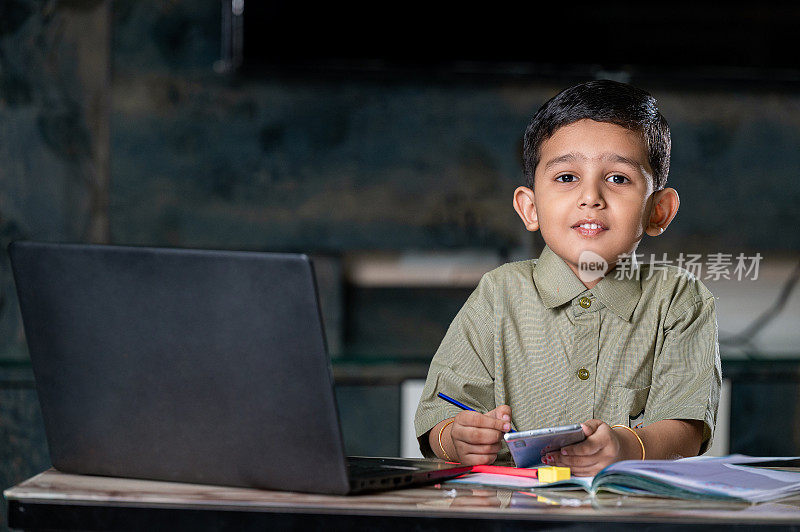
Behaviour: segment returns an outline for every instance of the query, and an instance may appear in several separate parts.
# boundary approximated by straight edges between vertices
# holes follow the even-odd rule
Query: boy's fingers
[[[596,432],[597,430],[604,422],[600,420],[596,419],[591,419],[581,424],[584,433],[587,438]]]
[[[586,456],[595,454],[603,447],[600,443],[592,439],[588,439],[581,442],[563,447],[560,452],[562,454],[578,456]]]
[[[490,428],[485,428],[465,426],[466,427],[454,427],[452,433],[452,439],[457,439],[470,444],[494,444],[499,442],[503,432]]]
[[[593,457],[562,457],[561,465],[568,467],[570,467],[572,476],[594,476],[610,462],[601,459],[600,457],[595,456]]]
[[[485,465],[492,464],[496,459],[496,455],[492,454],[463,454],[461,462],[466,465]]]
[[[488,455],[490,454],[495,455],[502,449],[499,443],[492,444],[488,445],[477,445],[464,443],[462,449],[459,448],[460,454],[476,454]]]
[[[501,432],[505,431],[504,426],[508,425],[510,430],[510,422],[502,419],[498,419],[492,416],[470,411],[465,411],[460,413],[456,417],[456,422],[461,425],[465,426],[485,428],[493,429]]]
[[[511,421],[511,407],[508,405],[501,405],[496,408],[489,413],[491,415],[497,419],[500,419],[506,421]]]
[[[557,461],[559,465],[574,468],[590,468],[597,464],[599,458],[595,455],[587,456],[568,456],[562,455],[558,457]]]

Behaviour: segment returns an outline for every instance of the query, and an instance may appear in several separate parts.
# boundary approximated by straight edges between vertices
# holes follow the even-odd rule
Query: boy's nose
[[[579,205],[581,207],[601,208],[605,206],[605,204],[601,190],[599,186],[593,183],[585,183],[580,192]]]

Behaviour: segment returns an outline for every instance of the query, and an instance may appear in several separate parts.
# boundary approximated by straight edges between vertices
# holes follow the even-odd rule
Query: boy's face
[[[523,217],[529,230],[540,229],[547,245],[567,263],[577,275],[581,252],[590,251],[601,256],[612,267],[621,255],[633,252],[648,229],[654,198],[652,170],[649,165],[647,149],[640,134],[613,124],[584,119],[561,128],[542,144],[540,161],[535,171],[534,190],[530,192],[533,223]],[[655,230],[662,232],[665,225]],[[519,211],[515,195],[515,207]]]

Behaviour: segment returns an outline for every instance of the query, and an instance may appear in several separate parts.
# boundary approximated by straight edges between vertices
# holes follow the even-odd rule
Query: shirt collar
[[[629,321],[640,299],[642,291],[639,271],[627,272],[623,275],[618,275],[616,270],[612,270],[590,290],[603,304],[622,319]]]
[[[547,246],[545,246],[537,262],[533,272],[533,279],[542,301],[546,308],[554,308],[562,305],[586,290],[585,286],[577,277],[563,260]]]
[[[564,261],[546,245],[537,262],[533,272],[533,280],[543,303],[548,309],[560,306],[570,301],[587,290],[585,286]],[[636,273],[620,276],[613,270],[589,291],[616,315],[629,322],[641,296],[641,287],[640,276]]]

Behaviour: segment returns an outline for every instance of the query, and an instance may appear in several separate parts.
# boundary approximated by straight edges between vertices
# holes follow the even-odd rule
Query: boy
[[[486,274],[454,320],[433,359],[414,423],[423,454],[470,464],[485,464],[509,457],[502,438],[505,432],[581,422],[587,439],[544,456],[544,463],[571,467],[573,475],[593,475],[612,462],[625,459],[665,459],[704,453],[713,435],[721,382],[714,299],[698,279],[676,266],[636,264],[635,251],[644,234],[660,236],[678,212],[678,192],[666,186],[671,145],[669,127],[649,93],[614,81],[592,81],[562,91],[537,111],[524,135],[525,186],[514,190],[513,205],[528,231],[541,231],[546,246],[538,260],[509,263]],[[440,391],[477,411],[463,411],[436,397]],[[600,264],[600,272],[587,266]]]

